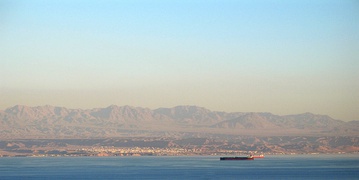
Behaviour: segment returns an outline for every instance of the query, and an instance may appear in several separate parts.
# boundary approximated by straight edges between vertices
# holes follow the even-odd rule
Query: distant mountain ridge
[[[0,111],[0,138],[24,138],[29,137],[34,138],[51,137],[56,138],[61,137],[65,138],[86,137],[116,137],[132,135],[151,135],[160,133],[164,134],[189,133],[207,133],[241,135],[251,134],[260,135],[274,135],[278,134],[293,135],[297,134],[344,135],[359,135],[359,121],[346,122],[333,119],[326,115],[317,115],[309,113],[281,116],[269,113],[255,112],[233,112],[229,113],[209,110],[205,108],[196,106],[178,106],[171,108],[160,108],[153,110],[146,108],[127,106],[120,106],[112,105],[105,108],[81,109],[70,109],[63,107],[47,106],[42,106],[32,107],[19,105]]]

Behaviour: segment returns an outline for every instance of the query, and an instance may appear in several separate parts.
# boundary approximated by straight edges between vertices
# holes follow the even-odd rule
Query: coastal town
[[[210,156],[225,155],[251,154],[258,152],[256,151],[250,151],[228,150],[218,150],[196,149],[174,148],[165,148],[143,147],[122,148],[108,147],[90,147],[88,148],[84,148],[72,150],[54,151],[50,151],[46,152],[42,151],[36,151],[35,153],[26,155],[24,156],[39,157],[45,157],[68,156],[74,157],[79,156],[96,156],[100,157],[111,156],[193,156],[206,155]]]
[[[269,138],[251,137],[239,137],[232,139],[204,138],[172,138],[154,137],[150,138],[142,137],[132,137],[134,138],[104,139],[49,139],[27,140],[0,140],[0,157],[53,157],[64,156],[68,157],[89,156],[185,156],[219,156],[228,155],[235,156],[239,155],[260,154],[272,155],[279,154],[334,154],[359,153],[358,146],[349,146],[353,141],[357,142],[357,139],[348,138],[343,140],[340,144],[335,144],[339,138],[331,137],[319,137],[309,139],[302,136],[303,140],[300,140],[300,137],[273,137]],[[348,145],[342,143],[346,141]]]

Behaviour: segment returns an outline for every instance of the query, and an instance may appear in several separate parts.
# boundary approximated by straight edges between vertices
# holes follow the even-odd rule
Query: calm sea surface
[[[0,179],[359,179],[359,154],[351,155],[315,155],[267,156],[263,159],[256,159],[253,161],[219,161],[219,157],[210,156],[180,157],[48,157],[36,158],[32,157],[14,158],[0,158]]]

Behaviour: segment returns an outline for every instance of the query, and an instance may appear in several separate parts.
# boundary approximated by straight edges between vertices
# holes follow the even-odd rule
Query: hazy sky
[[[178,105],[198,105],[215,111],[268,112],[281,115],[308,112],[328,115],[334,118],[344,120],[359,120],[359,2],[354,0],[310,0],[286,1],[276,0],[270,1],[183,0],[173,1],[155,0],[129,1],[31,0],[0,0],[0,110],[18,104],[31,106],[50,105],[84,109],[108,106],[112,104],[146,107],[153,109],[161,107],[172,107]]]

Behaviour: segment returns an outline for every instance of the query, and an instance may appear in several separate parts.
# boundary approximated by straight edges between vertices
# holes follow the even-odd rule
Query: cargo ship
[[[220,160],[254,160],[254,157],[250,155],[251,156],[239,157],[220,157]]]

